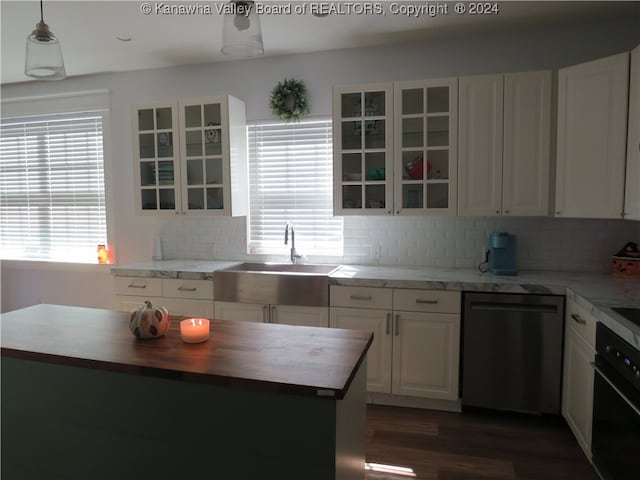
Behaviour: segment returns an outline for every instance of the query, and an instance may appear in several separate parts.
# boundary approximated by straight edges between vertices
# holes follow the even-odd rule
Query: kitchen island
[[[371,332],[212,320],[210,340],[199,344],[186,344],[179,338],[179,319],[174,319],[165,338],[138,341],[128,330],[128,313],[64,306],[38,305],[2,315],[2,476],[11,479],[34,478],[87,479],[193,478],[364,479],[366,353],[373,339]]]

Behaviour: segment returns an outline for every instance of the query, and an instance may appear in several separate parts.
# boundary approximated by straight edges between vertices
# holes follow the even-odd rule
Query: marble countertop
[[[367,265],[344,265],[330,275],[330,284],[335,285],[398,288],[413,288],[487,292],[565,295],[587,309],[599,320],[640,350],[640,328],[613,311],[611,307],[620,306],[640,308],[640,278],[624,278],[606,274],[582,272],[561,272],[541,271],[521,272],[516,276],[499,276],[470,269],[453,269],[430,267],[373,266]],[[233,266],[241,261],[199,261],[167,260],[115,266],[111,269],[113,275],[170,278],[201,279],[213,279],[213,271]]]
[[[157,260],[159,261],[143,262],[112,266],[111,273],[116,276],[141,277],[166,278],[176,278],[196,280],[201,279],[208,280],[213,278],[213,272],[240,263],[239,261],[217,261],[195,260]]]

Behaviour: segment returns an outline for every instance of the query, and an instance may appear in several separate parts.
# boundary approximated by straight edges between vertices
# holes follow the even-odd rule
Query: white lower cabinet
[[[354,308],[330,307],[330,327],[338,328],[373,331],[374,339],[367,353],[367,392],[391,393],[392,337],[390,333],[391,327],[391,311],[370,309]]]
[[[234,321],[245,321],[263,323],[272,323],[303,326],[328,327],[329,323],[329,312],[327,307],[313,307],[267,304],[257,304],[234,302],[227,302],[217,301],[215,304],[215,316],[217,319]]]
[[[260,304],[256,304],[233,302],[229,302],[215,301],[215,318],[218,319],[232,321],[241,321],[262,323],[265,322],[265,316],[269,314],[264,311],[268,306]]]
[[[408,312],[395,312],[394,317],[392,392],[396,394],[450,400],[458,399],[459,357],[460,315]]]
[[[169,315],[211,318],[214,316],[213,291],[213,280],[164,279],[143,277],[121,277],[115,276],[114,281],[117,306],[122,311],[130,311],[144,304],[147,300],[155,304],[163,306],[168,309]]]
[[[330,323],[331,327],[370,330],[374,332],[374,339],[368,353],[367,366],[367,391],[442,400],[458,400],[460,320],[460,292],[425,290],[332,286],[330,296]],[[367,302],[372,308],[363,308]]]
[[[595,358],[595,318],[574,302],[567,300],[567,311],[565,325],[564,363],[562,405],[562,413],[587,458],[591,459],[591,444],[594,374],[591,364]]]
[[[270,305],[270,322],[280,324],[319,327],[329,327],[329,309],[326,307],[311,307],[301,306],[279,305]]]

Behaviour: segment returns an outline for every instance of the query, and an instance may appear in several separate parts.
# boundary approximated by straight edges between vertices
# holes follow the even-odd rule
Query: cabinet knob
[[[500,210],[496,210],[496,214],[500,214]]]
[[[511,211],[507,210],[506,209],[505,214],[509,214],[510,212]]]

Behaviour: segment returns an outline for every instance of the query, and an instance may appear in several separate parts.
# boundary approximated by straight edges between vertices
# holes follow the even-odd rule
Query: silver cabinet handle
[[[262,311],[262,322],[265,323],[269,323],[268,316],[268,306],[266,305],[264,305]]]
[[[399,334],[399,330],[400,316],[401,315],[397,314],[395,316],[395,336],[398,336]]]
[[[586,320],[582,319],[579,315],[574,313],[575,314],[571,314],[571,318],[577,323],[582,325],[586,325]]]
[[[270,323],[277,323],[277,307],[275,306],[271,306],[271,308]]]
[[[416,304],[427,304],[434,305],[439,303],[439,301],[437,300],[428,300],[416,299]]]
[[[133,288],[142,289],[146,288],[146,284],[141,285],[137,285],[137,284],[132,283],[128,285],[128,288]]]
[[[195,287],[190,287],[192,288],[180,286],[177,290],[180,291],[189,292],[193,292],[197,291],[197,288]]]
[[[391,328],[391,313],[387,313],[386,316],[386,335],[388,335],[392,332],[390,332]]]
[[[357,295],[350,295],[350,299],[353,300],[360,300],[365,301],[369,301],[373,298],[371,296]]]

